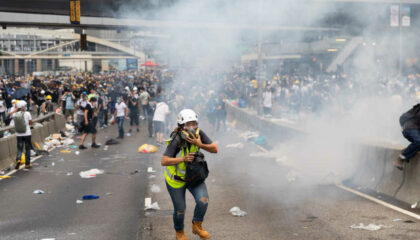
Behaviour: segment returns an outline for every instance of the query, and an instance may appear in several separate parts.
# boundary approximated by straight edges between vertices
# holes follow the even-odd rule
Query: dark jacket
[[[417,104],[411,109],[405,113],[400,117],[400,122],[403,128],[403,130],[412,129],[420,129],[420,104]]]

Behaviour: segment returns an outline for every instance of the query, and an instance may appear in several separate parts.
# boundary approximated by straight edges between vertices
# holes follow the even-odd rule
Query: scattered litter
[[[11,176],[0,176],[1,179],[4,179],[11,178]]]
[[[33,150],[30,150],[30,156],[32,157],[36,156],[37,153]]]
[[[64,162],[65,161],[62,157],[59,161],[60,162]]]
[[[59,133],[55,133],[51,135],[51,138],[55,140],[62,140],[62,135]]]
[[[239,207],[235,206],[234,207],[230,209],[230,213],[234,216],[242,217],[248,214],[247,213],[247,212],[241,210]]]
[[[95,175],[101,174],[105,173],[103,172],[105,171],[101,170],[94,168],[96,169],[92,169],[87,171],[83,171],[79,173],[80,177],[85,178],[92,178],[97,176]]]
[[[68,233],[68,235],[73,236],[71,235],[76,235],[76,233]]]
[[[288,182],[292,182],[296,181],[297,173],[296,171],[292,170],[288,172],[286,176],[286,178]]]
[[[150,174],[149,179],[153,179],[156,178],[156,175],[151,175]]]
[[[157,151],[159,149],[156,146],[147,144],[143,144],[143,145],[139,147],[138,152],[141,153],[153,153]]]
[[[118,141],[112,138],[108,140],[107,140],[105,144],[106,145],[114,145],[120,143]]]
[[[42,128],[44,126],[40,123],[35,123],[34,125],[34,129]]]
[[[361,229],[371,231],[376,231],[387,227],[384,225],[378,225],[372,224],[372,223],[368,225],[363,225],[365,224],[361,223],[358,225],[352,225],[351,228],[354,229]]]
[[[112,195],[112,192],[107,192],[106,195],[108,196]]]
[[[76,200],[77,205],[78,204],[82,204],[84,202],[81,200]]]
[[[145,198],[145,207],[149,206],[150,204],[151,206],[152,200],[151,202],[151,198]]]
[[[152,167],[148,167],[147,172],[150,173],[155,173],[156,172],[155,169],[154,171]]]
[[[151,190],[153,193],[157,193],[161,192],[161,190],[159,186],[155,184],[153,184],[151,188]]]
[[[52,162],[51,165],[52,166],[54,167],[55,166],[55,162]]]
[[[46,193],[42,190],[36,189],[38,190],[33,191],[33,194],[42,194]]]
[[[403,220],[401,219],[397,218],[392,221],[394,222],[401,222]]]
[[[67,175],[68,176],[72,176],[73,174],[73,172],[67,172],[66,176]]]
[[[74,149],[78,148],[74,145],[69,146],[72,148],[70,149]]]
[[[130,173],[130,175],[133,175],[139,172],[137,169],[136,170]]]
[[[298,233],[293,233],[294,236],[298,236]]]
[[[245,132],[241,134],[240,133],[240,137],[241,137],[247,140],[251,140],[257,137],[258,137],[259,134],[256,132],[249,131]]]
[[[105,151],[108,150],[108,145],[105,145],[104,149]]]
[[[416,202],[410,206],[412,207],[410,208],[414,209],[418,207],[419,207],[419,202]]]
[[[404,223],[415,223],[415,222],[411,220],[408,220],[404,221]]]
[[[0,175],[4,175],[5,173],[5,171],[1,170],[0,171]]]
[[[242,149],[244,147],[243,143],[237,143],[233,144],[230,144],[226,145],[226,148],[237,148]]]
[[[160,208],[157,202],[154,202],[154,203],[150,205],[145,207],[144,209],[145,211],[150,210],[160,210]]]
[[[76,151],[75,154],[78,155],[81,153],[78,151]]]
[[[83,198],[83,200],[93,200],[101,198],[100,197],[96,195],[84,195]]]
[[[73,139],[69,138],[65,140],[64,139],[64,144],[68,146],[71,145],[73,145],[75,141]]]
[[[131,133],[127,133],[127,137],[130,137],[131,135]]]
[[[258,136],[258,137],[254,139],[254,143],[260,146],[261,146],[265,145],[267,141],[265,137],[263,136]]]

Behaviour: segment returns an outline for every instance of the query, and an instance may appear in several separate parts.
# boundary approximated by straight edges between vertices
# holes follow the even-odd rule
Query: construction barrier
[[[352,177],[344,182],[353,186],[357,186],[361,189],[367,189],[372,193],[382,194],[392,197],[405,203],[407,207],[412,204],[420,201],[420,154],[414,157],[406,166],[404,171],[400,171],[393,166],[393,163],[405,146],[375,142],[361,142],[356,144],[360,145],[360,157],[356,159],[358,166],[354,172]],[[273,136],[273,131],[284,140],[291,139],[302,134],[307,134],[306,131],[290,123],[277,119],[269,119],[259,116],[253,111],[249,109],[238,108],[226,100],[226,108],[228,116],[228,120],[232,122],[239,122],[268,136]]]
[[[51,134],[56,133],[60,131],[65,129],[65,120],[64,116],[56,113],[51,113],[39,118],[33,120],[34,125],[39,122],[43,126],[39,128],[31,128],[32,136],[32,143],[38,143],[41,148],[45,138]],[[0,169],[4,169],[10,167],[15,161],[17,153],[17,139],[14,134],[4,138],[0,138]],[[0,131],[5,131],[7,130],[14,131],[13,127],[10,126],[5,128],[1,128]]]

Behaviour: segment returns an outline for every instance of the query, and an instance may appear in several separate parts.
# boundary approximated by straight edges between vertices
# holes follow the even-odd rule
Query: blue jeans
[[[101,127],[105,126],[104,125],[104,111],[102,110],[100,110],[98,114],[98,118],[100,126]]]
[[[119,137],[123,138],[124,136],[124,130],[123,126],[124,122],[124,117],[117,117],[118,129],[119,133]]]
[[[416,155],[419,150],[420,152],[420,129],[407,129],[403,131],[403,135],[407,140],[411,142],[411,144],[402,152],[402,156],[404,156],[406,162],[407,161],[408,163],[408,160]]]
[[[208,207],[208,194],[205,182],[196,186],[192,187],[173,188],[166,183],[167,188],[172,200],[174,207],[173,219],[175,231],[179,231],[184,229],[184,219],[186,207],[186,201],[185,194],[187,189],[190,191],[194,198],[196,203],[194,214],[193,221],[203,221]]]

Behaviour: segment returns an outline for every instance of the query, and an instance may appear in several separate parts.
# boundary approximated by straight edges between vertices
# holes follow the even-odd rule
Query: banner
[[[399,25],[399,5],[391,5],[390,10],[390,26],[393,27],[398,27]]]
[[[401,22],[402,26],[407,27],[409,27],[411,22],[411,11],[410,6],[402,6],[401,11]]]

